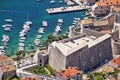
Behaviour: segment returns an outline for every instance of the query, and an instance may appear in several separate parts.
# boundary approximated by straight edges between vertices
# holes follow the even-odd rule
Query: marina
[[[25,0],[22,1],[24,3],[22,7],[21,4],[16,4],[22,2],[18,0],[15,0],[13,4],[13,1],[5,0],[0,3],[1,7],[0,12],[0,22],[1,28],[0,26],[0,31],[1,37],[0,35],[0,40],[2,40],[2,35],[4,34],[8,35],[10,40],[9,41],[8,43],[4,43],[4,44],[1,42],[0,46],[3,46],[6,45],[5,52],[7,54],[14,57],[14,54],[19,50],[24,50],[27,52],[34,51],[41,46],[42,46],[43,42],[46,40],[47,36],[47,35],[52,34],[54,33],[57,26],[58,25],[63,27],[60,27],[61,31],[57,34],[59,35],[63,34],[67,31],[69,26],[73,24],[72,23],[74,17],[78,17],[82,19],[85,16],[80,16],[85,14],[85,13],[84,9],[83,11],[72,12],[60,14],[50,15],[46,12],[46,9],[55,8],[59,7],[58,8],[66,6],[68,7],[70,7],[66,5],[63,0],[58,0],[60,1],[55,0],[55,3],[51,4],[50,1],[52,0],[41,0],[41,2],[38,2],[34,0],[29,0],[29,2]],[[37,46],[35,46],[34,40],[36,39],[40,39],[40,44]],[[45,26],[41,26],[43,25],[42,23],[43,21],[47,21],[47,25]],[[63,21],[63,23],[62,24],[58,22],[58,19],[62,19]],[[4,30],[4,27],[6,27],[6,23],[8,27],[9,26],[12,28],[6,28],[8,31]],[[39,28],[44,28],[46,29],[39,31],[43,33],[40,33],[38,32]],[[19,43],[24,43],[24,47],[19,46]],[[33,23],[28,26],[29,25],[26,24],[31,23],[29,22],[30,21]],[[12,21],[8,20],[11,19]],[[27,23],[24,22],[28,21]],[[6,6],[9,5],[10,5],[11,6]],[[7,5],[2,5],[5,4]],[[30,6],[33,5],[32,7]],[[27,25],[23,25],[25,24]],[[8,3],[9,1],[9,4]],[[43,6],[45,7],[42,7]],[[73,16],[70,16],[71,15]],[[24,29],[23,27],[24,26]],[[43,36],[40,36],[41,35]]]
[[[46,9],[46,10],[48,13],[49,14],[59,13],[68,12],[77,11],[89,9],[83,6],[67,6],[69,7],[65,7],[53,8]]]
[[[19,42],[19,46],[18,50],[24,50],[25,45],[25,41],[28,33],[30,30],[30,25],[33,23],[30,21],[26,21],[23,26],[23,28],[21,32],[19,32],[19,38],[20,36]]]

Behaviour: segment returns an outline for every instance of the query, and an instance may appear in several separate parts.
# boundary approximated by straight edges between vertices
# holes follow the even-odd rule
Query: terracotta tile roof
[[[120,7],[111,7],[115,12],[120,13]]]
[[[11,61],[15,61],[13,59],[4,55],[0,55],[0,62],[4,62]]]
[[[119,65],[120,63],[120,56],[117,58],[110,61],[112,62]]]
[[[120,0],[104,0],[100,2],[96,2],[97,5],[100,6],[114,6],[118,4],[120,4]]]
[[[95,3],[99,6],[106,6],[108,5],[104,2],[97,2]]]
[[[107,34],[109,34],[113,31],[109,30],[101,30],[102,33]]]
[[[7,72],[15,70],[15,66],[13,65],[3,64],[1,68],[3,72]]]
[[[65,79],[69,76],[70,78],[70,76],[74,76],[80,73],[80,72],[77,67],[69,67],[65,70],[60,70],[58,73],[61,77]]]
[[[42,79],[35,77],[24,77],[19,80],[42,80]]]

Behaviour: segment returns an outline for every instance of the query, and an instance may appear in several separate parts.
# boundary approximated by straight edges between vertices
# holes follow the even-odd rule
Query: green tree
[[[24,58],[26,54],[25,55],[25,51],[21,50],[19,51],[17,51],[16,54],[17,58]]]
[[[104,76],[98,75],[93,79],[96,80],[106,80],[102,77]]]

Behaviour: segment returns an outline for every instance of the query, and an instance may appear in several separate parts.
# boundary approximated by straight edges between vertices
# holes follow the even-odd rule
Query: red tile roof
[[[65,70],[60,70],[58,73],[61,77],[65,79],[66,78],[69,76],[74,76],[80,73],[80,72],[77,67],[69,67]]]
[[[0,55],[0,62],[3,62],[14,61],[13,59],[4,55]]]
[[[119,4],[120,4],[120,0],[104,0],[100,2],[96,2],[97,5],[100,6],[113,6]]]
[[[116,64],[120,64],[120,56],[117,58],[112,60],[111,62],[115,63]]]
[[[15,66],[13,65],[11,65],[4,63],[1,68],[3,72],[7,72],[15,70]]]

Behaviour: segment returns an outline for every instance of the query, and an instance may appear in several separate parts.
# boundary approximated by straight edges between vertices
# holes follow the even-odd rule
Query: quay
[[[49,14],[59,13],[68,12],[77,11],[89,9],[88,7],[82,6],[78,5],[80,6],[71,6],[65,7],[53,8],[46,9],[46,10],[48,13]]]

